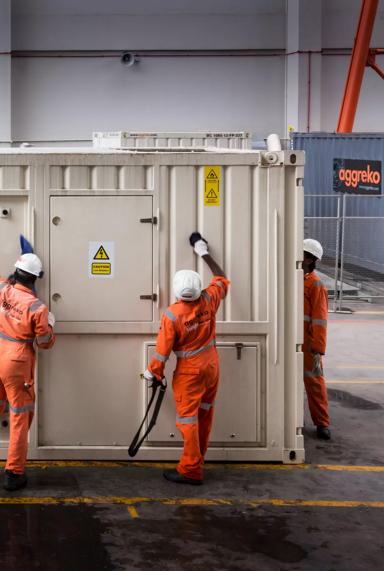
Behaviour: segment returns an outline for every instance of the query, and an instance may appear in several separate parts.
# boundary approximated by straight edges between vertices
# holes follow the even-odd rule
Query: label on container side
[[[204,169],[205,178],[204,183],[204,206],[220,206],[220,190],[221,166],[205,166]]]
[[[108,241],[93,241],[89,243],[88,268],[88,274],[89,278],[114,278],[114,242]]]

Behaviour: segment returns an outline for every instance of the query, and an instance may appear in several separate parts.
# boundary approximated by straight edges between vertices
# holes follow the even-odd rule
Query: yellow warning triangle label
[[[217,195],[213,189],[211,187],[211,189],[206,196],[206,198],[217,199]]]
[[[206,178],[207,179],[213,180],[211,179],[217,180],[218,178],[218,177],[214,170],[212,168],[207,175]]]
[[[98,250],[93,259],[98,260],[109,260],[109,257],[103,246],[101,245]]]

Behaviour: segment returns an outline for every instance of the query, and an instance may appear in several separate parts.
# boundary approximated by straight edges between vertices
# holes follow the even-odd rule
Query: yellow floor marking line
[[[133,506],[128,506],[127,510],[129,513],[132,519],[135,519],[139,517],[139,515],[136,508]]]
[[[384,365],[371,365],[365,364],[361,363],[363,364],[344,365],[346,364],[330,366],[327,368],[332,369],[374,369],[372,370],[380,369],[384,369]]]
[[[285,506],[300,506],[321,507],[344,508],[369,507],[374,508],[384,508],[384,501],[364,501],[342,500],[312,500],[290,499],[264,499],[260,500],[252,500],[248,502],[251,506],[256,507],[262,505]]]
[[[328,471],[351,472],[380,472],[380,473],[384,472],[384,466],[359,466],[337,465],[323,465],[319,464],[314,466],[315,469]]]
[[[245,463],[239,464],[235,463],[231,464],[226,463],[219,466],[227,469],[250,470],[276,470],[280,471],[299,470],[306,470],[310,468],[310,464],[253,464]],[[208,465],[204,465],[204,469],[209,466]],[[215,468],[215,465],[211,465],[212,468]]]
[[[139,497],[100,496],[90,497],[12,497],[0,497],[0,505],[66,505],[70,506],[83,505],[127,505],[131,517],[138,518],[138,513],[135,507],[138,504],[147,503],[158,504],[168,506],[188,506],[192,507],[221,506],[245,506],[256,507],[268,505],[279,507],[305,507],[356,508],[360,507],[377,508],[384,509],[384,501],[344,500],[313,500],[293,499],[273,498],[267,499],[235,500],[220,498],[211,499],[205,498],[161,498]]]
[[[384,466],[335,465],[311,464],[274,464],[252,463],[207,463],[204,468],[208,470],[224,469],[233,470],[256,471],[272,470],[275,471],[310,470],[321,470],[344,471],[359,472],[363,471],[374,472],[384,472]],[[114,462],[102,461],[98,462],[88,461],[47,461],[43,462],[39,461],[30,461],[26,467],[30,469],[42,469],[57,468],[78,467],[91,468],[95,467],[110,468],[127,468],[133,466],[141,468],[159,469],[170,468],[174,468],[177,463],[143,462],[132,462],[128,461]],[[2,461],[0,467],[4,466],[6,462]]]
[[[330,379],[326,380],[326,384],[363,384],[367,385],[374,384],[384,384],[384,379],[374,379],[376,380],[366,379],[363,378],[361,379],[337,380],[334,380]]]
[[[76,468],[78,467],[113,468],[117,468],[127,466],[128,462],[126,461],[81,461],[65,460],[55,461],[57,460],[43,461],[32,460],[28,462],[28,467],[33,468],[47,469],[48,468],[65,468],[72,467]],[[0,462],[0,466],[4,466],[6,462]]]
[[[360,310],[362,311],[356,310],[358,311],[354,311],[354,314],[369,315],[383,315],[384,313],[384,311],[376,311]]]
[[[62,468],[113,468],[132,467],[159,469],[175,468],[178,462],[140,462],[122,461],[120,462],[112,461],[29,461],[26,468],[37,469]],[[266,469],[277,470],[307,469],[311,466],[308,464],[271,464],[225,463],[211,464],[209,463],[204,466],[205,469],[210,470],[220,468],[247,470],[262,470]],[[0,461],[0,467],[5,467],[5,461]]]
[[[229,505],[233,505],[238,502],[233,501],[235,500],[223,499],[195,498],[170,498],[166,499],[162,499],[154,500],[155,502],[159,502],[165,505],[171,505],[194,506],[210,506]]]

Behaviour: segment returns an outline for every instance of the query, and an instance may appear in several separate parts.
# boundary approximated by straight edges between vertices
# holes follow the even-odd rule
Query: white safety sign
[[[89,243],[88,270],[89,278],[114,278],[114,242],[108,241],[93,241]]]

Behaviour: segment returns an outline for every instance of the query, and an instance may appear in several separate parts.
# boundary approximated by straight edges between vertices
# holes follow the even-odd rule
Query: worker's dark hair
[[[34,285],[36,281],[37,277],[33,275],[18,268],[16,268],[15,272],[8,277],[8,282],[12,285],[16,285],[14,284],[19,283],[27,287],[33,288]]]

